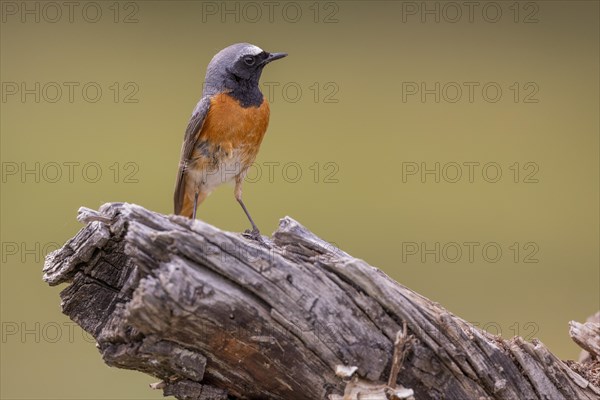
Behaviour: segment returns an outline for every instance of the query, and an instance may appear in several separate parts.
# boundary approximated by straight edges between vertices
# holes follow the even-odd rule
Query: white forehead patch
[[[257,55],[263,52],[264,51],[260,48],[254,45],[248,45],[245,49],[248,53],[246,54],[253,55]]]

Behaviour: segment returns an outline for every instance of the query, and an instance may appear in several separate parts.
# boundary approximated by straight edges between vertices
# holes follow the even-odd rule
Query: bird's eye
[[[245,64],[249,66],[252,66],[255,62],[255,61],[254,57],[245,57],[244,60]]]

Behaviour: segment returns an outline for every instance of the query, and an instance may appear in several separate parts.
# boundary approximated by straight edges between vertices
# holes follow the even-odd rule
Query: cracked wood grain
[[[101,355],[108,365],[141,371],[162,379],[164,394],[183,399],[320,399],[342,395],[350,382],[335,374],[337,366],[357,367],[355,373],[365,385],[385,385],[390,375],[395,338],[405,322],[415,340],[398,375],[398,384],[413,390],[415,399],[496,399],[500,400],[547,399],[598,399],[600,390],[555,357],[537,339],[530,343],[518,338],[507,341],[485,333],[427,299],[396,282],[377,269],[330,245],[290,218],[283,218],[267,249],[235,233],[225,232],[200,221],[159,214],[128,203],[107,203],[97,211],[81,209],[78,219],[87,225],[62,247],[48,256],[44,268],[44,280],[51,285],[69,283],[61,293],[63,312],[96,338]]]

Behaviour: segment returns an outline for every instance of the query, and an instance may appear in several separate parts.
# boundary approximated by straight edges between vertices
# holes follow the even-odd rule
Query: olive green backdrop
[[[172,193],[182,137],[189,115],[200,96],[205,67],[215,53],[229,44],[246,40],[270,51],[287,51],[290,57],[268,66],[261,80],[271,102],[271,123],[257,161],[245,186],[245,201],[263,232],[272,233],[280,218],[288,214],[344,250],[379,267],[394,278],[492,333],[538,337],[563,359],[577,358],[579,349],[568,338],[568,320],[582,320],[599,309],[599,118],[599,2],[483,2],[476,7],[464,2],[254,2],[144,1],[130,2],[2,2],[1,49],[2,264],[1,269],[1,397],[8,399],[125,399],[162,398],[146,386],[156,379],[134,372],[105,367],[92,341],[60,313],[59,287],[50,288],[40,280],[44,254],[74,235],[81,226],[74,220],[79,206],[96,208],[106,202],[126,200],[165,214],[172,211]],[[242,231],[249,226],[229,187],[221,187],[201,206],[199,217],[225,230]]]

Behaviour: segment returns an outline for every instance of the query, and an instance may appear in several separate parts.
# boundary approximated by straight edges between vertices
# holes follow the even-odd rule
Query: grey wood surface
[[[107,203],[97,211],[81,208],[78,218],[87,225],[62,247],[48,256],[44,268],[44,280],[51,285],[69,283],[61,293],[63,312],[96,338],[100,353],[108,365],[145,372],[163,380],[157,387],[180,399],[289,399],[360,398],[360,385],[385,387],[392,367],[394,342],[405,321],[413,340],[398,374],[398,383],[414,392],[414,399],[475,399],[514,400],[537,399],[599,399],[600,390],[559,360],[538,340],[527,342],[520,338],[504,340],[480,330],[431,301],[388,277],[381,271],[325,242],[290,217],[283,218],[267,249],[241,235],[220,230],[205,223],[177,216],[159,214],[129,203]],[[357,367],[352,380],[335,375],[337,366]]]

